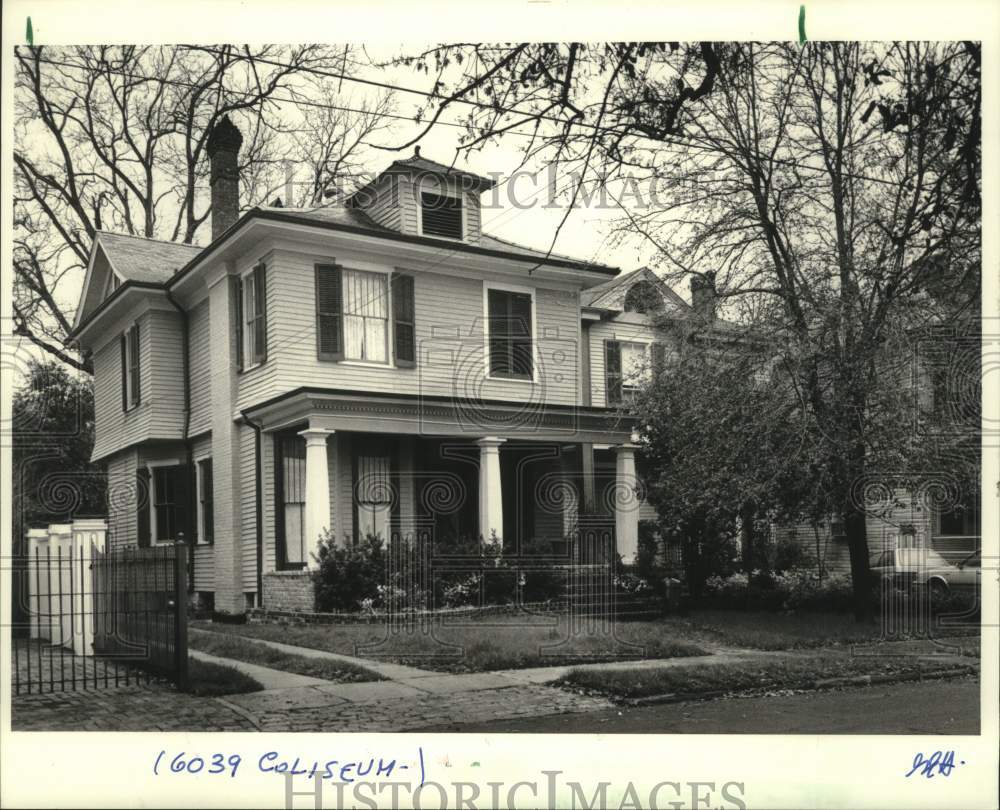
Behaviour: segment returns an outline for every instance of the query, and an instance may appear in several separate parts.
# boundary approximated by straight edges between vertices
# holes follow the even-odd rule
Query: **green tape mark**
[[[804,44],[807,40],[805,28],[805,24],[806,10],[804,4],[800,6],[798,21],[799,40],[800,44]]]
[[[32,24],[30,16],[27,17],[26,30],[26,38],[28,46],[33,46],[33,31]]]
[[[480,767],[480,763],[479,761],[475,761],[471,763],[471,767]]]

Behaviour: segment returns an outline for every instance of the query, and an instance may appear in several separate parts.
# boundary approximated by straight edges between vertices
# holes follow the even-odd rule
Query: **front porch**
[[[315,554],[322,537],[328,533],[342,545],[370,536],[411,538],[418,536],[446,542],[500,539],[506,552],[518,553],[527,548],[572,558],[572,540],[582,519],[600,515],[614,530],[615,547],[626,563],[634,561],[638,546],[639,501],[631,432],[605,409],[537,409],[528,421],[516,405],[493,403],[474,415],[481,424],[469,425],[463,401],[432,402],[399,400],[391,403],[348,395],[301,394],[294,403],[281,402],[258,414],[265,451],[262,458],[264,530],[262,540],[263,607],[274,607],[274,601],[299,603],[308,598],[307,589],[294,575],[316,566]]]

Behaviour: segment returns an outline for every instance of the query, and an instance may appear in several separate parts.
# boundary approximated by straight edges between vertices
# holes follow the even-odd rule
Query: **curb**
[[[970,665],[960,667],[922,672],[911,672],[894,675],[865,675],[825,679],[772,687],[784,689],[816,691],[846,686],[864,686],[903,682],[942,679],[978,673],[978,668]],[[634,707],[715,699],[735,692],[731,690],[712,690],[708,691],[681,693],[670,693],[620,700],[620,704]]]

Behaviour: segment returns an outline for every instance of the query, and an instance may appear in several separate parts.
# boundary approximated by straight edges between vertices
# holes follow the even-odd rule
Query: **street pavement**
[[[583,714],[528,717],[482,723],[442,724],[419,729],[428,732],[550,733],[773,734],[980,734],[980,685],[978,677],[968,676],[957,679],[893,684],[833,691],[641,706],[633,708],[616,707]]]

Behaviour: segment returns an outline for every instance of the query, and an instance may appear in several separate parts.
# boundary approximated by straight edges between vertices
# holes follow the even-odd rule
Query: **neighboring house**
[[[726,342],[746,339],[746,331],[737,324],[718,318],[712,274],[691,278],[692,305],[687,305],[651,271],[643,268],[584,291],[584,345],[593,355],[589,366],[604,378],[604,398],[594,404],[625,405],[644,376],[663,362],[664,352],[683,350],[671,344],[645,313],[661,302],[665,308],[658,316],[696,323],[697,339]],[[869,550],[873,556],[894,545],[902,536],[915,538],[904,542],[927,544],[954,562],[980,548],[980,503],[977,493],[958,493],[953,470],[940,474],[930,473],[918,488],[892,484],[891,476],[883,480],[874,476],[872,491],[884,496],[884,502],[870,503],[866,521]],[[979,401],[978,376],[979,344],[972,327],[934,327],[913,336],[915,349],[912,367],[900,383],[913,391],[914,429],[952,440],[955,447],[978,441]],[[796,543],[821,571],[850,574],[849,548],[840,521],[828,519],[817,524],[775,525],[771,528],[772,543]],[[640,507],[640,520],[656,520],[655,509],[643,501]],[[676,558],[678,549],[663,549]]]
[[[572,535],[582,511],[612,515],[618,551],[627,562],[635,558],[639,515],[631,421],[615,404],[626,394],[641,308],[614,268],[524,247],[491,236],[481,230],[480,196],[494,181],[415,156],[395,162],[370,184],[340,204],[314,209],[255,208],[239,216],[237,157],[243,138],[226,118],[210,136],[212,243],[203,248],[100,232],[94,241],[72,339],[93,357],[96,410],[95,460],[105,463],[109,479],[109,535],[114,546],[147,546],[183,537],[193,545],[193,588],[207,608],[236,615],[253,606],[305,607],[312,602],[307,570],[324,528],[346,543],[370,533],[447,535],[561,541]],[[663,292],[671,306],[684,303]]]

